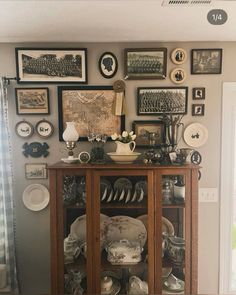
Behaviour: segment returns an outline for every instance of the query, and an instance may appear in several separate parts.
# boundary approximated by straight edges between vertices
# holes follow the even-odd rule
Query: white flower
[[[135,134],[131,136],[131,139],[134,140],[136,139],[136,135]]]
[[[132,131],[128,133],[130,134],[129,135],[131,136],[135,133]]]
[[[124,137],[124,138],[128,136],[128,132],[127,131],[123,131],[122,133],[122,137]]]
[[[112,140],[116,140],[118,137],[117,133],[115,133],[111,135]]]

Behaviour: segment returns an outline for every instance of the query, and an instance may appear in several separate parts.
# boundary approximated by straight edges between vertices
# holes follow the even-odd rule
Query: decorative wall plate
[[[186,75],[186,71],[181,68],[176,68],[172,70],[170,74],[170,78],[172,82],[176,84],[180,84],[184,82],[187,76]]]
[[[174,227],[172,223],[166,218],[162,216],[162,232],[164,232],[168,234],[169,236],[173,236],[174,234]],[[142,215],[136,218],[141,221],[142,221],[145,226],[147,231],[148,231],[148,217],[145,213],[144,215]]]
[[[91,160],[89,159],[91,158],[89,153],[85,151],[82,151],[78,156],[80,162],[83,163],[87,163]]]
[[[31,184],[26,187],[23,193],[23,202],[26,207],[27,208],[33,211],[39,211],[43,209],[48,205],[49,201],[49,197],[50,197],[48,189],[44,186],[40,184]]]
[[[187,57],[187,54],[185,50],[181,48],[177,48],[173,50],[171,54],[171,59],[173,63],[178,65],[182,64],[186,61]]]
[[[32,124],[24,120],[23,120],[19,122],[18,122],[15,127],[15,131],[17,135],[23,138],[27,138],[31,137],[34,132],[34,128]]]
[[[187,145],[197,148],[202,146],[207,142],[208,136],[208,132],[207,128],[203,125],[199,123],[193,123],[189,125],[188,125],[184,131],[184,139]]]
[[[47,143],[43,143],[43,144],[39,142],[33,142],[29,144],[27,143],[26,142],[23,146],[24,151],[23,152],[24,156],[27,157],[30,155],[32,157],[37,158],[42,156],[46,157],[50,154],[49,153],[47,150],[49,147]]]
[[[53,127],[52,123],[49,122],[49,121],[42,119],[44,120],[39,121],[36,125],[35,129],[38,135],[43,138],[48,138],[52,135],[54,131],[54,127]]]
[[[113,53],[109,52],[106,52],[102,54],[99,60],[99,69],[102,76],[106,78],[110,78],[114,77],[117,71],[118,67],[118,62],[116,57]]]

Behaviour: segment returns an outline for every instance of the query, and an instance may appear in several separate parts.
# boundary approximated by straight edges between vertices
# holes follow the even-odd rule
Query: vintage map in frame
[[[71,121],[77,122],[77,130],[79,134],[79,140],[87,140],[88,134],[92,132],[96,134],[105,134],[110,137],[113,133],[121,133],[125,128],[125,116],[118,116],[114,115],[116,96],[112,86],[62,86],[58,88],[58,99],[59,121],[59,140],[63,142],[62,135],[65,128],[65,123]]]

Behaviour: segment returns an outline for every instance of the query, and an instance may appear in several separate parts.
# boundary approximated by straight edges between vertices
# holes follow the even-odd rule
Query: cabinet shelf
[[[140,209],[147,208],[147,205],[145,204],[106,204],[102,203],[101,205],[101,209]]]
[[[171,209],[178,209],[185,208],[185,203],[183,204],[162,204],[162,208],[164,209],[168,208],[169,209],[173,208]]]

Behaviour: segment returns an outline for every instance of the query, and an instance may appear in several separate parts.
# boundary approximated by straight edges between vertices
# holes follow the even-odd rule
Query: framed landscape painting
[[[77,123],[77,130],[79,134],[79,140],[87,140],[87,138],[90,133],[101,134],[106,134],[109,140],[112,134],[115,133],[120,134],[125,128],[125,116],[119,116],[115,115],[116,94],[112,86],[58,86],[58,99],[59,121],[59,140],[63,142],[62,135],[65,128],[65,123],[68,122],[73,121]]]
[[[165,113],[168,114],[186,114],[187,112],[188,88],[189,87],[147,87],[143,88],[137,88],[137,97],[138,101],[137,106],[137,111],[138,115],[161,115]]]
[[[124,67],[125,71],[125,79],[164,79],[166,78],[167,56],[167,48],[146,48],[144,49],[125,49],[125,63]]]
[[[17,79],[18,83],[87,83],[87,48],[68,48],[64,49],[40,48],[41,49],[33,48],[15,48],[16,56],[16,65]]]

